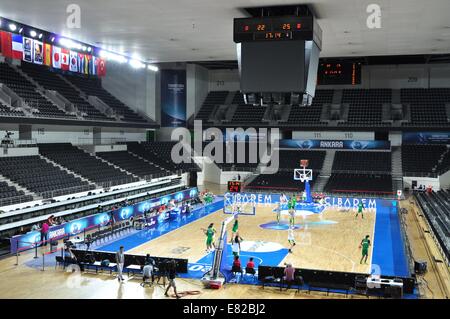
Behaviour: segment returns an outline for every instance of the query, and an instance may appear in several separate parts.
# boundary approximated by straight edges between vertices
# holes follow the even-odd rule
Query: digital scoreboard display
[[[361,63],[353,62],[355,63],[347,62],[336,62],[332,63],[320,63],[318,70],[318,85],[354,85],[361,84]]]
[[[240,181],[228,181],[228,192],[237,193],[241,192],[241,188],[242,182]]]
[[[275,17],[253,18],[240,18],[234,19],[234,42],[262,41],[293,40],[312,40],[313,36],[313,18],[309,16],[299,17],[287,16],[285,17]]]

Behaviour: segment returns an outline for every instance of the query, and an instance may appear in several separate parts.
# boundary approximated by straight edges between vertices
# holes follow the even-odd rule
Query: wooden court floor
[[[353,210],[344,212],[333,208],[326,208],[323,213],[306,216],[296,216],[295,223],[301,227],[294,232],[297,243],[292,252],[280,262],[281,267],[284,262],[290,262],[294,267],[314,269],[370,273],[371,248],[367,264],[360,264],[361,252],[358,246],[365,235],[369,235],[373,239],[375,212],[370,210],[365,211],[363,220],[360,215],[357,219]],[[128,252],[138,254],[147,254],[188,259],[192,263],[196,262],[206,255],[205,248],[205,235],[201,229],[206,228],[210,223],[214,223],[216,230],[220,231],[222,221],[230,216],[221,210],[132,249],[125,248]],[[272,205],[268,206],[261,205],[256,208],[256,215],[239,215],[239,234],[244,240],[242,247],[247,242],[265,242],[278,244],[284,248],[289,248],[287,230],[262,229],[260,225],[277,221]],[[288,223],[288,217],[283,215],[281,223]],[[229,234],[231,233],[232,222],[227,226]],[[333,222],[329,224],[318,224],[325,221]],[[244,258],[241,262],[247,262]]]
[[[33,252],[23,252],[19,260],[19,265],[15,266],[16,257],[0,258],[0,298],[29,298],[94,299],[98,298],[119,299],[133,298],[138,299],[154,299],[165,298],[163,289],[160,285],[149,288],[141,288],[139,278],[132,278],[120,285],[112,274],[105,273],[97,275],[66,272],[59,268],[47,267],[45,271],[27,266],[25,262],[32,260]],[[332,210],[326,211],[323,216],[341,223],[327,226],[327,236],[318,235],[323,230],[308,228],[312,235],[312,245],[308,249],[299,245],[289,257],[296,266],[307,267],[315,255],[314,264],[325,268],[342,261],[342,268],[352,268],[351,263],[343,261],[350,259],[355,263],[355,271],[368,271],[368,266],[360,266],[355,262],[359,260],[360,253],[357,248],[360,239],[365,233],[373,228],[373,220],[369,219],[354,221],[350,216]],[[434,259],[442,259],[429,233],[423,219],[412,201],[403,201],[402,206],[411,209],[406,218],[408,237],[414,257],[428,262],[428,273],[419,280],[419,288],[422,298],[447,298],[450,284],[449,268],[441,263],[437,263]],[[187,299],[208,298],[240,299],[253,298],[289,299],[296,298],[322,299],[327,298],[344,298],[343,294],[332,294],[328,296],[321,292],[296,292],[292,290],[280,292],[277,288],[271,288],[249,285],[229,284],[218,290],[204,289],[199,280],[185,279],[176,279],[180,291],[198,290],[201,294],[182,297]],[[276,241],[286,247],[287,235],[277,231],[262,230],[255,226],[272,218],[268,209],[258,210],[258,215],[242,217],[240,227],[244,240],[265,240]],[[199,248],[192,248],[193,259],[204,255],[204,239],[199,228],[206,226],[210,220],[220,222],[223,218],[223,212],[218,212],[176,231],[187,236],[182,243],[175,242],[161,249],[171,250],[184,242]],[[339,251],[345,257],[331,257],[331,253],[320,253],[320,246]],[[158,246],[149,247],[150,252],[157,252]],[[349,298],[364,298],[366,297],[350,294]],[[346,225],[347,231],[340,229]],[[198,251],[195,257],[194,250]],[[243,222],[247,218],[249,222]],[[155,240],[149,244],[158,242]]]

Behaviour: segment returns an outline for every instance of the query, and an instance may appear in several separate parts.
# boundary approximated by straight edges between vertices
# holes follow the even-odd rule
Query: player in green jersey
[[[216,232],[213,222],[208,227],[207,229],[202,229],[204,232],[207,238],[206,239],[206,250],[208,253],[213,250],[214,244],[214,236]]]
[[[364,208],[365,210],[363,203],[361,202],[359,202],[356,215],[355,216],[356,219],[358,216],[358,214],[361,214],[362,218],[364,218],[363,211]]]
[[[362,264],[364,259],[364,261],[365,265],[367,263],[368,253],[369,248],[371,244],[370,240],[369,239],[369,235],[365,235],[367,236],[361,241],[359,248],[361,249],[362,253],[362,257],[360,261],[360,264]]]

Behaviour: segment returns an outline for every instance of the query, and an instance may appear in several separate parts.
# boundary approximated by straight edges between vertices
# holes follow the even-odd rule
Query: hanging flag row
[[[105,59],[88,54],[81,53],[30,38],[4,31],[0,31],[0,51],[3,56],[15,59],[19,59],[28,62],[48,66],[57,69],[79,73],[92,75],[103,76],[107,73]]]

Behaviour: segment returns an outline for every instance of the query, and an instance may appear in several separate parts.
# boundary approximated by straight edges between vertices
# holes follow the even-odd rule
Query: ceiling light
[[[43,34],[41,32],[38,37],[40,40],[43,36]]]
[[[145,64],[140,61],[136,59],[131,59],[129,62],[130,65],[134,68],[144,68],[145,66]]]
[[[154,65],[148,64],[147,67],[148,69],[154,72],[158,72],[159,70],[159,68],[158,67]]]
[[[37,34],[36,31],[32,30],[30,32],[30,36],[32,37],[36,37]]]
[[[103,50],[102,49],[99,53],[100,56],[107,59],[115,61],[120,63],[124,63],[128,61],[124,56],[118,54]]]
[[[88,47],[87,51],[90,52],[92,51],[92,48],[90,47]]]
[[[51,42],[54,42],[55,38],[56,37],[52,37],[51,40]]]
[[[20,28],[18,32],[18,33],[22,33],[23,29],[24,28]]]
[[[15,24],[11,23],[9,24],[9,28],[11,31],[15,31],[17,28],[17,26]]]

